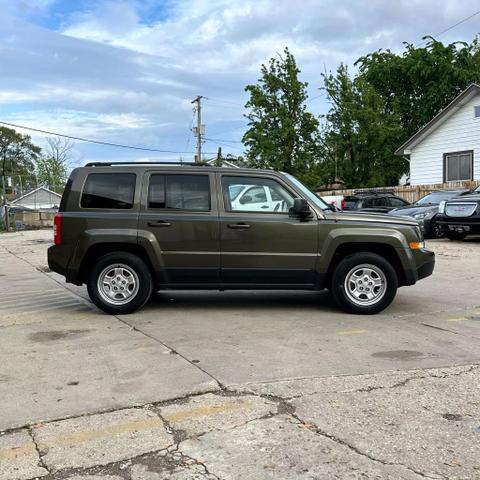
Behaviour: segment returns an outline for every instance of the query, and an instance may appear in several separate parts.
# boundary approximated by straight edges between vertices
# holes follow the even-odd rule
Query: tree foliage
[[[47,146],[42,155],[37,158],[36,163],[36,170],[38,183],[46,186],[50,189],[58,193],[63,192],[64,186],[67,179],[67,175],[68,163],[72,156],[72,151],[74,144],[70,140],[58,137],[47,138]]]
[[[298,77],[300,71],[297,67],[294,57],[286,48],[283,55],[276,58],[271,58],[268,64],[261,67],[261,77],[256,85],[248,85],[245,89],[251,96],[245,106],[250,110],[246,117],[248,121],[248,129],[243,138],[243,142],[247,148],[246,160],[249,165],[259,168],[271,168],[287,172],[295,175],[307,183],[312,184],[316,183],[316,178],[313,172],[316,166],[318,157],[318,121],[311,113],[307,112],[305,103],[308,96],[306,91],[307,83],[300,81]]]
[[[332,107],[326,116],[322,138],[325,154],[323,169],[325,180],[332,180],[335,171],[350,187],[396,185],[403,173],[408,172],[408,163],[393,154],[399,146],[443,109],[463,90],[471,83],[480,81],[480,44],[476,38],[471,44],[459,42],[446,45],[427,36],[427,43],[420,48],[406,42],[404,52],[399,54],[381,50],[362,57],[356,62],[358,73],[351,79],[345,66],[341,66],[334,74],[324,75],[324,85]]]
[[[13,193],[13,185],[8,187],[7,177],[11,177],[15,183],[18,179],[22,184],[24,189],[32,188],[35,184],[34,165],[39,156],[41,151],[40,147],[33,144],[30,137],[17,132],[12,129],[4,127],[0,127],[0,154],[1,178],[2,184],[0,188],[5,187],[5,193]]]
[[[380,50],[360,58],[357,62],[360,76],[366,80],[384,100],[387,111],[398,115],[403,131],[403,141],[407,139],[436,115],[470,84],[480,81],[480,44],[477,37],[472,43],[456,42],[446,45],[430,37],[425,37],[427,43],[420,48],[406,42],[404,52],[399,55],[388,50],[384,51]]]
[[[346,187],[363,187],[396,184],[407,167],[406,160],[396,157],[393,152],[403,134],[396,115],[388,113],[385,108],[385,101],[363,77],[350,78],[346,65],[341,65],[335,74],[324,75],[325,89],[332,105],[328,114],[324,117],[326,121],[322,137],[324,155],[323,170],[325,183],[332,183],[337,176],[344,181]]]

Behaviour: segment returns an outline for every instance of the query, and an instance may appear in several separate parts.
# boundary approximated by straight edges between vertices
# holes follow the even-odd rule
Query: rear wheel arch
[[[104,242],[91,245],[84,254],[79,270],[79,278],[82,283],[86,283],[88,279],[90,270],[95,261],[105,255],[111,253],[117,253],[126,252],[137,256],[146,264],[149,269],[153,279],[156,279],[156,275],[152,263],[146,250],[141,246],[137,244],[122,242]]]

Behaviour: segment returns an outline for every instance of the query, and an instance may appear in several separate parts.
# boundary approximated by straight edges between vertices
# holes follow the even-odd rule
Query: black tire
[[[429,233],[429,237],[433,239],[439,238],[443,238],[445,236],[445,232],[442,225],[441,225],[436,222],[436,218],[435,217],[431,220],[430,224]]]
[[[131,313],[139,309],[148,301],[151,296],[153,288],[152,276],[149,269],[143,260],[133,254],[126,252],[117,252],[107,254],[97,259],[88,277],[87,284],[87,288],[90,298],[95,305],[106,313],[115,314],[126,314]],[[123,272],[121,278],[128,282],[129,278],[135,286],[124,295],[132,295],[125,303],[119,304],[111,303],[123,301],[115,299],[107,300],[108,294],[99,290],[99,278],[110,266],[113,270],[116,267]],[[118,281],[115,277],[116,273],[112,277],[108,276],[109,281]],[[120,285],[119,289],[127,290],[130,286]],[[124,294],[118,291],[119,296]],[[115,295],[112,290],[112,295]]]
[[[341,260],[335,268],[332,277],[332,283],[331,290],[334,298],[340,308],[349,313],[366,314],[375,314],[380,312],[390,305],[394,298],[398,287],[398,280],[396,272],[390,262],[380,255],[368,252],[359,252],[350,255]],[[357,303],[351,298],[355,296],[352,292],[348,293],[345,288],[347,276],[350,276],[355,267],[361,267],[362,265],[375,267],[372,273],[377,275],[385,286],[382,293],[380,288],[373,293],[373,289],[378,287],[368,285],[374,295],[379,294],[378,300],[373,299],[370,304],[368,299],[357,299]],[[375,272],[377,271],[381,272],[383,279]],[[360,295],[366,296],[370,293],[360,293]]]
[[[465,232],[449,231],[446,234],[447,238],[448,238],[451,240],[455,240],[459,241],[465,239],[467,235]]]

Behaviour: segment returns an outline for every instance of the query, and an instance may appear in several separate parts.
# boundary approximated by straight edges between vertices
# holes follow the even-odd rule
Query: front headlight
[[[439,207],[438,211],[440,214],[444,214],[445,213],[446,201],[441,201],[439,205]]]

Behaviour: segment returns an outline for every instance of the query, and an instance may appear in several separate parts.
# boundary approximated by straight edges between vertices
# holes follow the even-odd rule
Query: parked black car
[[[439,212],[437,216],[437,222],[443,229],[447,237],[452,240],[463,240],[467,235],[474,234],[480,234],[480,186],[477,189],[468,194],[441,202],[439,206]]]
[[[354,192],[354,195],[344,196],[344,205],[343,210],[349,210],[363,211],[371,213],[388,213],[393,209],[405,206],[410,205],[406,200],[389,192],[364,191]]]
[[[454,190],[435,191],[428,194],[413,204],[390,211],[390,215],[412,217],[423,224],[425,235],[430,238],[440,238],[444,236],[444,232],[443,227],[436,221],[440,203],[465,194],[470,190],[462,189],[456,189]]]

